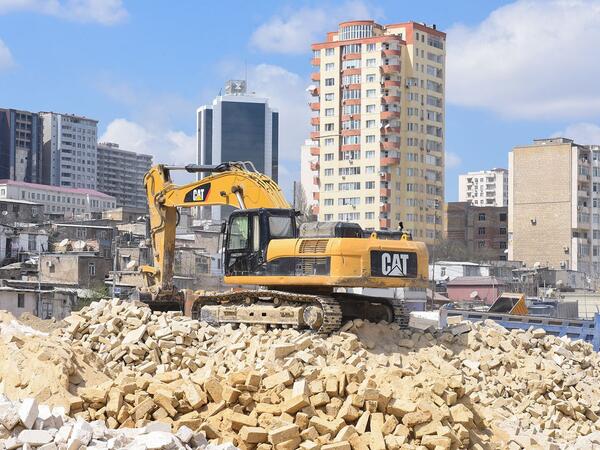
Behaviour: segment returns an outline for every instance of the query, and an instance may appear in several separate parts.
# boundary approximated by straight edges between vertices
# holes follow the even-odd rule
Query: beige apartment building
[[[315,195],[319,221],[354,221],[369,229],[396,229],[400,221],[418,238],[432,243],[435,231],[440,236],[442,215],[435,207],[444,203],[444,150],[445,34],[435,28],[412,22],[384,26],[369,20],[340,23],[338,31],[328,33],[324,42],[312,44],[315,71],[311,77],[314,83],[310,88],[313,98],[310,108],[313,112],[311,138],[315,143],[310,152],[319,159],[313,166],[319,190]]]
[[[537,263],[554,267],[582,271],[593,277],[599,276],[600,261],[600,146],[578,145],[571,139],[555,138],[534,140],[532,145],[515,147],[509,155],[509,186],[508,235],[509,260],[521,260],[531,267]]]

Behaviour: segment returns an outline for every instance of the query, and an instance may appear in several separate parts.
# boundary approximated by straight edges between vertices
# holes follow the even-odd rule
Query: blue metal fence
[[[515,315],[481,312],[466,310],[450,310],[440,309],[440,323],[445,323],[445,316],[452,316],[461,315],[463,319],[475,322],[489,319],[494,321],[508,329],[523,329],[527,330],[531,327],[544,329],[548,333],[557,336],[566,336],[572,339],[580,339],[592,343],[594,350],[600,351],[600,314],[595,314],[594,319],[590,320],[580,319],[565,319],[524,315]]]

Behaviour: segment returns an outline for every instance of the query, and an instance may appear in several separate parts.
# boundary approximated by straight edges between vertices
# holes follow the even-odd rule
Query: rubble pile
[[[22,401],[12,402],[0,394],[0,448],[11,449],[21,448],[26,449],[36,448],[40,450],[75,449],[83,448],[98,449],[117,449],[124,448],[147,449],[156,449],[160,448],[179,449],[235,450],[234,445],[224,445],[216,446],[208,444],[203,433],[196,433],[186,427],[181,427],[176,434],[171,433],[170,426],[156,422],[142,428],[126,428],[119,430],[108,429],[103,421],[87,422],[81,419],[76,420],[66,415],[64,408],[58,407],[51,408],[45,404],[39,405],[35,398],[27,398]]]
[[[542,330],[515,330],[510,332],[492,322],[473,326],[463,323],[443,332],[403,330],[392,324],[371,324],[358,320],[346,324],[341,331],[327,338],[291,329],[266,330],[261,327],[214,327],[171,313],[154,313],[144,306],[114,300],[97,302],[66,319],[68,326],[62,334],[75,347],[98,354],[113,379],[96,385],[70,386],[78,397],[70,406],[72,415],[87,421],[103,421],[108,428],[143,427],[154,421],[168,424],[174,432],[184,426],[203,433],[213,444],[230,442],[242,449],[347,449],[552,448],[575,448],[577,440],[586,435],[587,448],[599,441],[596,431],[600,429],[600,360],[589,344],[546,335]]]

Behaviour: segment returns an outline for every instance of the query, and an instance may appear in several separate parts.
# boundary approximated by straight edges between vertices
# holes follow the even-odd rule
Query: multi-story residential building
[[[301,147],[301,178],[300,183],[302,191],[307,207],[313,215],[318,214],[318,200],[317,200],[319,192],[318,185],[315,181],[316,173],[318,170],[318,154],[314,154],[313,148],[318,144],[308,138]]]
[[[468,202],[476,206],[495,206],[497,207],[508,206],[508,170],[501,168],[493,168],[495,169],[467,173],[459,175],[459,202]]]
[[[478,255],[485,259],[494,260],[507,260],[507,245],[508,207],[483,206],[478,207],[468,202],[448,202],[444,208],[444,237],[449,241],[460,243],[471,255]]]
[[[144,185],[144,176],[152,164],[152,156],[120,149],[118,144],[112,143],[99,143],[97,149],[97,190],[112,196],[116,198],[118,207],[125,206],[147,210],[147,197]]]
[[[246,82],[241,80],[229,80],[225,87],[225,95],[218,95],[211,105],[205,105],[197,109],[197,163],[207,165],[230,161],[251,161],[256,169],[277,181],[278,177],[279,123],[279,113],[269,106],[268,99],[246,93]],[[218,207],[202,208],[202,217],[217,220],[227,215],[230,207]]]
[[[444,202],[444,140],[445,34],[437,29],[413,22],[382,26],[371,20],[340,23],[338,31],[328,33],[325,42],[313,44],[313,65],[318,70],[310,76],[316,84],[310,87],[315,100],[309,105],[313,113],[311,138],[319,143],[311,151],[319,156],[316,181],[319,185],[319,221],[356,221],[365,228],[395,229],[400,221],[418,238],[432,243],[436,229],[440,232],[442,227],[434,223],[442,217],[435,214],[435,205]]]
[[[558,137],[534,140],[532,145],[514,147],[509,156],[509,220],[508,233],[509,260],[522,260],[530,267],[537,263],[547,267],[582,271],[595,278],[600,275],[600,145],[580,145],[569,139]]]
[[[97,120],[69,114],[62,114],[51,112],[40,112],[43,122],[43,182],[50,185],[77,188],[96,189],[97,139]]]
[[[116,208],[116,198],[91,189],[71,188],[22,182],[10,180],[0,180],[0,199],[10,199],[31,201],[43,205],[43,211],[46,216],[55,217],[69,217],[91,218],[93,213],[100,213],[105,210]]]
[[[42,123],[38,114],[26,111],[0,108],[0,179],[9,179],[13,180],[38,183],[42,183]]]

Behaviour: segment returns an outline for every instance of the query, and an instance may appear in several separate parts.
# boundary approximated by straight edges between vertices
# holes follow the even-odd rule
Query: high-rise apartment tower
[[[500,168],[493,168],[495,169],[467,173],[459,175],[459,202],[468,202],[475,206],[490,206],[501,207],[508,206],[508,170]]]
[[[441,232],[442,211],[438,209],[444,200],[444,144],[445,34],[432,26],[410,22],[382,26],[369,20],[340,23],[338,31],[328,33],[324,42],[312,44],[313,56],[312,63],[316,70],[311,77],[314,83],[310,88],[314,100],[309,107],[313,110],[311,139],[318,143],[310,151],[320,159],[315,166],[315,181],[319,186],[318,201],[319,221],[352,221],[371,229],[396,229],[400,221],[418,238],[430,243]]]
[[[38,114],[26,111],[0,108],[0,179],[5,179],[36,183],[42,183],[42,123]]]

